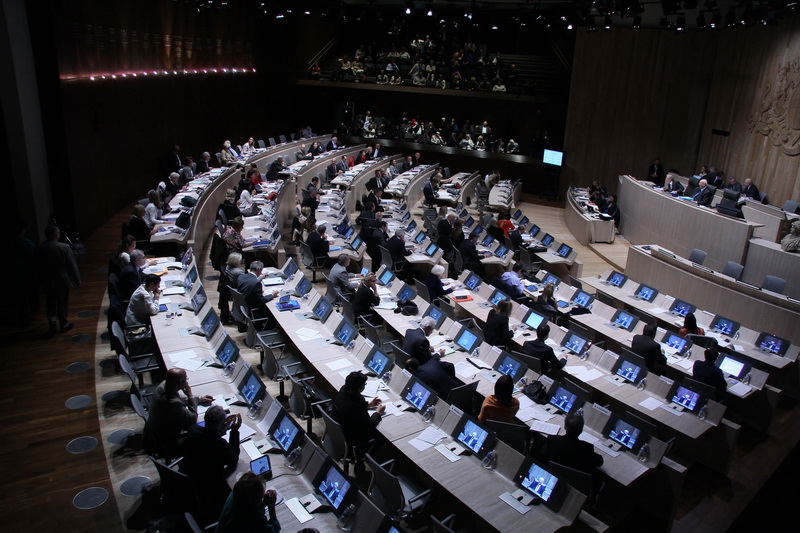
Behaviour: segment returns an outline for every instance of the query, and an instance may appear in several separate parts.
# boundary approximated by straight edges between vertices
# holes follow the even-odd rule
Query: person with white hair
[[[431,300],[442,298],[448,294],[452,293],[454,289],[452,287],[448,288],[445,288],[441,280],[445,272],[444,266],[438,264],[433,266],[425,281]]]
[[[409,354],[411,358],[415,359],[422,365],[428,362],[432,357],[436,356],[441,357],[445,352],[443,348],[436,353],[431,346],[427,337],[433,333],[436,322],[432,317],[428,316],[421,320],[419,328],[407,330],[404,337],[403,350]]]
[[[231,164],[235,163],[238,156],[235,150],[231,145],[231,141],[227,140],[223,144],[223,148],[220,153],[220,159],[223,164]]]

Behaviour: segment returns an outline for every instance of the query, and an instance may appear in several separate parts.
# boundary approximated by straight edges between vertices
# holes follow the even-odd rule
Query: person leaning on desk
[[[436,322],[431,316],[423,318],[419,323],[421,327],[414,329],[408,329],[405,333],[403,344],[403,350],[408,353],[410,357],[416,359],[420,364],[424,364],[435,355],[433,350],[427,337],[433,332]],[[439,357],[444,355],[444,348],[438,352]]]
[[[377,288],[377,276],[373,273],[368,273],[361,282],[352,301],[354,315],[358,317],[364,317],[371,325],[377,325],[382,321],[379,316],[372,311],[372,306],[380,304],[380,298]]]
[[[548,461],[591,474],[603,464],[603,457],[594,450],[594,446],[588,442],[581,441],[579,437],[583,430],[584,422],[582,415],[570,414],[565,417],[564,426],[566,434],[562,436],[552,435],[548,436],[543,452],[544,456]]]
[[[557,359],[553,350],[545,341],[548,337],[551,329],[547,323],[542,323],[536,329],[537,339],[525,342],[522,347],[522,352],[526,354],[541,360],[543,373],[548,374],[552,369],[559,368],[563,368],[567,362],[567,358]]]
[[[486,323],[483,329],[484,338],[486,342],[493,346],[507,346],[513,337],[514,333],[509,327],[509,317],[512,311],[512,303],[508,298],[497,303],[495,307],[489,311]]]
[[[275,506],[278,494],[273,490],[265,490],[265,483],[262,477],[252,472],[245,472],[234,486],[224,505],[217,524],[216,533],[278,533],[282,530],[276,515]],[[265,515],[269,512],[269,518]]]
[[[356,468],[364,469],[363,457],[370,450],[366,449],[369,443],[377,437],[376,426],[380,423],[385,407],[379,398],[375,398],[368,403],[362,395],[368,379],[366,375],[357,371],[353,371],[345,379],[345,383],[334,398],[332,416],[341,426],[348,446],[353,449],[357,460]],[[373,413],[369,413],[370,409],[374,409]]]
[[[414,358],[407,360],[405,370],[416,377],[425,384],[434,390],[440,398],[446,399],[452,389],[461,385],[462,383],[456,379],[454,365],[449,362],[445,362],[433,357],[423,364]]]
[[[706,349],[704,353],[704,360],[699,360],[695,361],[692,371],[692,375],[695,380],[715,388],[721,395],[727,388],[727,383],[725,379],[724,374],[715,364],[718,354],[717,350],[711,349]]]

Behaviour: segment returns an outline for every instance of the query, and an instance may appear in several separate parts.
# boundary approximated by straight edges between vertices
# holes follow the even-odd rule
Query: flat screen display
[[[383,374],[393,366],[393,361],[389,357],[376,347],[375,346],[365,361],[365,366],[378,376],[383,376]]]
[[[446,316],[442,310],[438,307],[432,304],[431,304],[428,309],[424,316],[425,317],[429,316],[437,322],[434,326],[435,329],[439,329]]]
[[[638,322],[638,318],[631,314],[622,310],[618,310],[615,314],[612,322],[618,326],[626,330],[631,331],[635,327]]]
[[[657,290],[644,284],[640,284],[635,294],[636,297],[640,299],[645,301],[652,302],[658,294]]]
[[[726,355],[722,355],[717,361],[718,368],[724,373],[737,379],[741,379],[749,373],[750,366],[743,362]]]
[[[553,284],[556,288],[561,282],[561,279],[554,275],[550,273],[548,273],[542,283],[546,285],[549,283]]]
[[[701,402],[702,398],[700,394],[692,390],[681,385],[677,385],[668,397],[667,399],[671,402],[676,404],[690,411],[695,412],[703,406]]]
[[[574,333],[569,333],[564,339],[563,347],[578,355],[582,355],[589,347],[589,343],[587,339],[585,339]]]
[[[469,216],[466,220],[463,225],[464,228],[469,229],[474,223],[474,218],[471,216]]]
[[[239,349],[235,342],[231,337],[226,335],[226,338],[220,346],[216,353],[217,358],[223,367],[232,362],[236,361],[239,355]]]
[[[588,307],[593,301],[594,297],[591,295],[581,290],[577,290],[571,301],[576,305],[582,307]]]
[[[479,344],[480,340],[477,335],[476,335],[466,328],[463,328],[456,338],[455,340],[457,345],[464,349],[466,352],[471,353],[478,344]]]
[[[514,482],[525,491],[539,500],[542,500],[547,507],[557,512],[560,508],[567,494],[567,483],[561,480],[549,470],[541,466],[532,459],[525,459],[519,469],[514,478]]]
[[[563,162],[563,152],[548,149],[544,149],[543,154],[543,163],[561,167]]]
[[[197,315],[207,300],[207,296],[205,290],[201,284],[192,299],[192,306],[194,310],[195,315]]]
[[[426,234],[422,231],[421,231],[415,236],[414,240],[415,244],[419,244],[426,238]]]
[[[255,373],[252,367],[248,369],[248,370],[245,376],[241,381],[238,389],[241,396],[249,405],[251,405],[261,399],[266,391],[264,383],[260,379]]]
[[[504,300],[508,299],[508,296],[498,290],[495,290],[493,294],[491,295],[490,299],[491,305],[495,306],[500,302]]]
[[[286,276],[288,277],[293,275],[298,269],[297,263],[291,258],[287,261],[283,271]]]
[[[320,472],[319,478],[315,484],[315,488],[324,498],[337,514],[348,506],[344,503],[351,499],[351,483],[348,481],[343,472],[330,461],[326,461],[326,464]]]
[[[575,391],[571,390],[564,385],[556,382],[552,388],[552,392],[549,397],[548,403],[563,412],[569,414],[573,413],[582,406],[583,406],[586,400],[586,393],[579,394]]]
[[[684,355],[686,351],[691,345],[692,343],[687,339],[671,332],[667,332],[662,340],[662,344],[664,344],[678,355]]]
[[[303,296],[307,294],[311,290],[312,286],[311,281],[304,276],[303,276],[294,289],[299,295]]]
[[[551,245],[554,240],[553,236],[549,234],[545,234],[541,241],[541,244],[546,247]]]
[[[298,445],[303,435],[301,428],[291,416],[282,410],[270,429],[270,435],[284,453],[288,453]]]
[[[220,324],[219,317],[213,308],[208,311],[201,323],[201,327],[207,338],[209,339],[213,336]]]
[[[491,235],[486,235],[482,241],[481,240],[481,244],[485,247],[489,247],[494,239]]]
[[[522,214],[521,210],[517,209],[511,218],[514,220],[517,220]]]
[[[392,271],[387,267],[380,276],[378,280],[382,285],[386,286],[391,283],[395,276]]]
[[[759,336],[755,344],[756,347],[775,355],[784,356],[789,348],[790,343],[788,340],[763,332]]]
[[[529,311],[527,315],[526,315],[524,319],[524,323],[532,329],[536,330],[541,323],[546,322],[547,319],[543,316],[533,311]]]
[[[480,458],[484,457],[494,443],[493,434],[488,431],[479,425],[479,423],[466,415],[462,415],[461,419],[453,431],[452,436],[462,445]]]
[[[434,243],[430,243],[425,250],[425,254],[429,256],[433,256],[437,251],[440,248]]]
[[[627,276],[624,275],[618,272],[614,271],[610,275],[607,279],[608,284],[620,287],[627,281]]]
[[[527,372],[527,365],[504,352],[502,352],[495,363],[495,370],[512,378],[515,383]]]
[[[363,240],[360,236],[356,236],[351,243],[350,246],[353,251],[358,251],[359,247],[363,244]]]
[[[188,247],[181,258],[182,267],[185,268],[189,265],[193,258],[193,249],[192,247]]]
[[[475,290],[481,283],[481,278],[477,274],[471,273],[470,274],[465,281],[465,286],[471,290]]]
[[[508,252],[508,247],[502,244],[500,244],[494,252],[496,256],[501,258],[505,256]]]
[[[717,314],[710,325],[710,329],[715,330],[725,335],[734,335],[738,331],[740,327],[739,323],[721,316]]]
[[[537,234],[541,231],[539,227],[537,227],[539,226],[534,224],[531,228],[529,233],[531,237],[536,237]]]
[[[626,359],[622,359],[619,363],[615,374],[632,383],[638,383],[642,369],[641,367]]]
[[[198,274],[197,269],[194,265],[188,272],[186,285],[190,285],[192,284],[197,280]]]
[[[572,251],[571,247],[565,244],[561,244],[556,253],[558,255],[564,258],[568,257]]]
[[[635,448],[638,440],[641,434],[641,430],[629,423],[621,419],[618,418],[608,433],[608,438],[618,443],[631,450]]]
[[[414,377],[412,376],[409,380],[401,395],[404,400],[421,412],[424,412],[428,405],[436,402],[437,398],[436,393]]]
[[[408,300],[412,300],[416,297],[416,293],[414,289],[407,285],[406,285],[398,292],[397,296],[398,300],[403,301]]]
[[[525,226],[529,223],[529,219],[527,216],[523,216],[518,222],[519,226]]]
[[[339,325],[335,331],[334,336],[342,345],[347,346],[350,342],[357,334],[357,329],[351,324],[347,320],[343,320]]]
[[[332,306],[330,302],[325,297],[321,297],[316,304],[312,311],[317,318],[322,322],[326,321],[332,310]]]
[[[670,312],[675,314],[679,316],[686,317],[688,314],[696,312],[695,311],[697,307],[681,300],[675,299],[675,300],[670,308]]]

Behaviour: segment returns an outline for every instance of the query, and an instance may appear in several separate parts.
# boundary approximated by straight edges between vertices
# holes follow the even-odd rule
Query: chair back
[[[303,241],[299,241],[298,245],[301,252],[301,257],[303,264],[306,268],[312,269],[315,268],[315,263],[313,254],[309,245]]]
[[[127,355],[128,348],[127,344],[127,340],[121,327],[118,322],[112,322],[111,327],[111,332],[113,337],[117,344],[116,349],[118,355]]]
[[[459,250],[453,247],[453,269],[455,272],[460,274],[463,270],[463,259],[461,254]]]
[[[226,213],[221,209],[219,210],[218,211],[218,217],[221,222],[226,228],[229,222]]]
[[[336,291],[335,292],[338,297],[341,303],[342,314],[346,320],[347,320],[352,324],[357,326],[357,320],[354,311],[353,307],[352,302],[345,298],[341,296],[341,294]]]
[[[259,139],[257,142],[257,146],[262,149],[266,149],[266,145],[263,139]]]
[[[785,212],[794,214],[797,210],[800,205],[797,201],[791,200],[786,200],[782,208]]]
[[[571,275],[568,275],[569,281],[572,286],[580,290],[582,290],[583,286],[581,281]]]
[[[374,345],[380,349],[382,349],[383,342],[380,337],[380,336],[376,327],[366,319],[362,319],[362,325],[364,326],[366,338],[371,341]]]
[[[566,480],[571,487],[587,496],[586,503],[592,502],[594,491],[594,482],[593,477],[590,473],[574,469],[552,461],[548,463],[561,477]]]
[[[334,285],[332,280],[327,276],[323,275],[326,282],[326,297],[330,300],[333,305],[338,305],[341,301],[339,293]]]
[[[277,143],[274,138],[270,137],[268,140],[270,146],[275,146]]]
[[[196,513],[199,509],[199,503],[196,486],[195,482],[185,474],[173,469],[151,456],[149,456],[157,471],[160,479],[160,485],[163,501],[172,512],[189,512]]]
[[[781,294],[784,292],[787,282],[786,280],[778,277],[770,275],[766,275],[763,282],[762,287],[765,290],[767,290]]]
[[[130,399],[132,407],[135,413],[139,416],[147,423],[148,417],[147,413],[144,408],[142,404],[140,399],[135,395],[131,395]]]
[[[259,346],[261,346],[263,362],[262,363],[262,370],[265,376],[272,381],[276,381],[280,373],[281,369],[276,357],[271,347],[263,343]]]
[[[475,412],[474,403],[474,399],[478,384],[479,384],[478,380],[470,383],[456,387],[450,390],[447,396],[446,403],[459,409],[463,412],[471,415]]]
[[[691,334],[687,334],[686,337],[691,340],[693,344],[701,347],[705,349],[712,348],[717,348],[718,342],[715,338],[702,335]]]
[[[321,442],[322,449],[326,452],[331,459],[338,462],[346,459],[348,452],[348,448],[343,430],[340,424],[334,420],[325,410],[321,409],[320,412],[325,424],[325,433]]]
[[[288,401],[289,407],[292,413],[299,417],[304,419],[311,416],[311,408],[306,399],[303,386],[301,382],[292,376],[289,376],[292,386]]]
[[[702,265],[708,253],[699,249],[693,249],[688,259],[691,262]]]
[[[215,221],[215,225],[221,236],[225,235],[224,234],[226,229],[221,220],[219,220],[219,219]],[[221,209],[219,213],[222,213]]]
[[[231,313],[232,318],[237,322],[243,324],[248,324],[248,313],[242,311],[242,308],[247,309],[246,301],[242,293],[233,287],[229,287],[230,296],[232,300]]]
[[[392,474],[372,458],[370,454],[366,454],[365,459],[368,466],[372,473],[372,478],[369,486],[368,493],[371,500],[378,508],[391,517],[399,517],[406,505],[405,497],[403,493],[402,487],[397,477]]]
[[[431,298],[430,293],[426,284],[419,280],[415,278],[415,287],[417,294],[423,298],[426,302],[431,303]]]
[[[437,303],[438,303],[438,307],[442,310],[445,315],[452,320],[456,320],[455,315],[455,310],[454,305],[450,303],[447,299],[439,299]]]
[[[404,350],[402,348],[399,343],[392,343],[393,347],[394,347],[393,351],[395,362],[400,368],[404,369],[408,360],[411,358],[410,354]]]
[[[118,359],[120,366],[122,370],[129,378],[133,385],[136,381],[136,375],[131,366],[127,358],[124,354],[119,354]]]
[[[286,143],[287,141],[287,139],[285,135],[279,135],[280,144],[281,143]]]
[[[727,261],[722,273],[725,275],[732,277],[736,280],[738,280],[741,278],[744,266],[735,262],[731,261]]]
[[[444,522],[448,519],[445,519],[445,521],[441,521],[432,515],[430,517],[433,533],[455,533],[455,531]]]
[[[381,258],[382,264],[389,268],[394,272],[395,271],[393,262],[391,256],[391,254],[387,248],[383,246],[380,246]]]
[[[188,512],[184,512],[184,517],[186,525],[191,533],[203,533],[203,529],[199,525],[192,514],[192,513]]]
[[[540,358],[532,356],[522,352],[516,351],[512,351],[511,354],[514,357],[523,362],[527,365],[529,369],[538,375],[542,375],[542,362]]]
[[[515,450],[525,455],[527,453],[530,441],[530,429],[527,425],[511,423],[494,420],[487,420],[484,425],[496,434],[497,438]]]

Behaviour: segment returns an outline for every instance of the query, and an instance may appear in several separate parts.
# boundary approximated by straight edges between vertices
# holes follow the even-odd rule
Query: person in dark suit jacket
[[[632,351],[644,358],[649,372],[656,372],[656,364],[667,365],[667,360],[662,351],[661,345],[655,341],[656,330],[656,326],[652,324],[648,324],[644,327],[643,334],[634,336],[632,340]]]
[[[381,204],[381,199],[383,191],[379,188],[374,189],[376,190],[371,191],[369,195],[367,195],[367,203],[372,202],[375,207],[375,211],[383,212],[385,210]]]
[[[346,158],[343,155],[336,164],[336,168],[337,172],[346,172],[350,169],[349,168]]]
[[[670,193],[675,193],[679,195],[684,192],[684,187],[681,182],[675,179],[671,175],[667,175],[665,185],[663,190]]]
[[[326,177],[327,181],[331,181],[336,178],[339,174],[339,170],[338,170],[335,162],[331,162],[326,168]]]
[[[511,242],[513,251],[516,253],[521,249],[526,247],[523,239],[521,234],[525,233],[525,226],[521,225],[517,229],[509,231],[509,239]]]
[[[268,171],[266,175],[267,180],[273,181],[281,179],[280,172],[287,169],[288,167],[284,165],[284,159],[281,155],[277,159],[270,164]]]
[[[438,183],[433,177],[423,186],[423,192],[425,204],[430,205],[442,205],[443,202],[438,199],[435,192],[438,188]]]
[[[757,187],[755,186],[750,178],[744,180],[744,185],[741,192],[741,196],[754,199],[760,201],[760,193]]]
[[[316,210],[319,206],[320,202],[318,198],[319,194],[318,190],[312,190],[307,198],[304,199],[301,204],[301,207],[308,207],[311,209],[312,215],[315,219]]]
[[[412,156],[407,156],[405,160],[401,163],[401,173],[409,170],[414,167],[413,166],[413,161]]]
[[[662,178],[664,174],[664,170],[659,158],[656,158],[653,162],[648,168],[647,174],[650,181],[654,183],[659,184],[662,182]]]
[[[416,277],[417,273],[416,269],[412,268],[405,258],[413,253],[405,247],[405,231],[399,228],[388,241],[386,246],[391,255],[392,262],[397,265],[399,269],[398,276],[405,280],[412,280]]]
[[[120,297],[123,301],[127,301],[138,287],[144,283],[144,276],[142,269],[146,263],[145,253],[135,248],[130,254],[130,262],[121,269],[119,277],[119,291]]]
[[[61,233],[58,227],[51,225],[45,229],[45,241],[33,249],[33,256],[39,269],[38,284],[42,287],[45,294],[46,306],[46,315],[48,320],[49,330],[45,338],[53,337],[56,333],[57,322],[62,333],[71,330],[74,325],[68,321],[68,301],[69,289],[80,286],[81,282],[79,269],[72,249],[68,244],[59,242]],[[133,262],[133,251],[130,258]],[[137,285],[130,293],[136,290]]]
[[[366,318],[372,325],[376,325],[381,322],[379,315],[373,313],[372,306],[380,304],[380,297],[377,290],[377,279],[374,273],[368,273],[363,279],[352,300],[353,312],[356,317],[362,316]]]
[[[368,403],[362,396],[367,380],[367,375],[357,371],[351,373],[346,377],[344,385],[334,398],[332,416],[341,426],[347,443],[355,452],[358,458],[362,459],[367,451],[366,446],[369,441],[377,437],[376,426],[381,422],[381,415],[386,408],[377,397]],[[376,410],[372,413],[368,413],[371,408]]]
[[[693,378],[700,382],[716,388],[719,393],[723,393],[727,387],[727,383],[723,372],[715,365],[718,355],[718,351],[711,349],[706,349],[704,353],[704,360],[695,362],[693,366]]]
[[[327,144],[326,146],[326,150],[329,151],[337,149],[342,147],[339,143],[338,138],[335,136],[331,138],[331,139]]]
[[[499,302],[494,309],[490,310],[483,331],[485,341],[493,346],[507,346],[513,337],[514,333],[509,329],[509,317],[512,311],[512,305],[510,300],[506,299]]]
[[[452,222],[456,219],[456,215],[453,213],[449,213],[446,217],[439,221],[437,225],[437,231],[439,236],[445,236],[449,237],[453,229]]]
[[[582,415],[570,414],[565,417],[565,436],[548,435],[544,450],[544,454],[547,460],[577,470],[591,474],[595,474],[595,469],[603,465],[603,457],[594,450],[594,446],[588,442],[581,441],[579,437],[583,430],[584,422]]]
[[[406,330],[403,343],[403,350],[408,353],[410,357],[417,360],[420,364],[424,364],[431,358],[433,353],[429,341],[427,337],[434,331],[435,321],[432,317],[424,317],[420,323],[420,328]],[[439,355],[443,355],[445,350],[440,350]]]
[[[436,392],[440,398],[446,399],[449,393],[452,389],[461,385],[462,383],[456,379],[454,364],[447,362],[443,362],[435,358],[431,358],[422,365],[415,358],[411,358],[406,364],[405,370],[413,375]]]
[[[380,268],[382,257],[380,247],[387,245],[388,237],[386,233],[388,226],[387,222],[383,221],[377,221],[377,228],[369,226],[362,228],[363,239],[366,245],[366,250],[372,261],[372,271],[375,272]]]
[[[445,289],[440,278],[444,275],[444,267],[438,264],[433,266],[430,273],[425,280],[425,284],[428,290],[431,300],[439,299],[453,292],[453,288]]]
[[[277,290],[269,294],[263,294],[263,286],[261,282],[262,278],[263,263],[259,261],[253,261],[249,267],[249,273],[241,274],[237,279],[237,289],[243,296],[250,310],[263,310],[266,304],[279,294]]]
[[[209,172],[211,169],[210,157],[211,157],[209,152],[203,152],[200,159],[196,162],[196,174],[201,174]]]
[[[459,247],[459,251],[462,257],[464,268],[472,271],[485,280],[485,270],[484,266],[481,262],[484,256],[477,251],[477,235],[471,234],[469,239],[464,239],[464,240]]]
[[[541,323],[537,329],[537,339],[532,341],[526,341],[522,347],[522,352],[526,354],[541,360],[543,373],[548,374],[553,368],[563,368],[566,364],[567,360],[565,357],[558,361],[552,348],[544,342],[549,337],[550,328],[547,323]]]
[[[309,246],[314,257],[327,257],[330,249],[330,245],[325,237],[327,226],[326,224],[319,224],[316,229],[316,231],[310,233],[307,239],[307,243]]]
[[[703,206],[710,206],[713,199],[714,194],[709,187],[706,179],[701,179],[698,184],[698,189],[693,196],[692,199],[697,202],[698,205]]]

